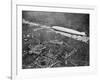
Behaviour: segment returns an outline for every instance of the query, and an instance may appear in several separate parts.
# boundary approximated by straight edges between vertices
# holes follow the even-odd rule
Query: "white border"
[[[95,20],[96,15],[95,12],[95,8],[90,8],[90,7],[86,9],[86,7],[83,7],[81,10],[81,7],[76,7],[76,8],[72,6],[67,6],[63,5],[65,6],[60,5],[58,6],[59,8],[52,7],[50,4],[51,7],[46,7],[46,4],[45,7],[42,7],[43,5],[40,7],[39,8],[38,4],[36,8],[36,4],[32,6],[32,4],[30,5],[30,4],[26,4],[27,5],[29,5],[31,6],[25,6],[25,4],[24,4],[20,3],[22,4],[13,4],[13,8],[12,23],[12,51],[13,55],[12,53],[12,79],[21,79],[21,80],[29,78],[34,78],[32,79],[36,78],[40,77],[40,78],[61,76],[72,75],[78,75],[82,74],[83,75],[87,74],[92,73],[92,74],[96,72],[97,68],[96,70],[96,43],[95,45],[96,39],[96,30],[95,25],[96,27]],[[22,56],[21,50],[22,50],[21,48],[22,44],[21,46],[22,39],[21,35],[22,29],[22,10],[26,10],[39,11],[48,11],[52,12],[50,11],[57,12],[62,12],[79,13],[89,13],[90,15],[90,66],[86,67],[76,67],[60,68],[48,69],[50,68],[42,69],[30,69],[24,70],[20,69],[22,68],[22,58],[21,54]],[[67,7],[72,7],[72,9],[70,8]],[[17,54],[17,59],[16,57]],[[16,68],[17,66],[17,70]],[[16,61],[17,60],[19,61]]]

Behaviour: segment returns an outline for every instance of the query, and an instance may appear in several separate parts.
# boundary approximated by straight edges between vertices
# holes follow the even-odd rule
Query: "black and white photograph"
[[[90,15],[89,13],[85,13],[59,12],[42,11],[22,10],[22,54],[22,69],[29,69],[50,68],[54,68],[73,67],[79,67],[90,66],[90,45],[89,47],[90,41]]]
[[[0,8],[1,32],[1,37],[0,42],[1,48],[0,54],[1,52],[0,62],[1,60],[0,73],[0,80],[100,80],[100,49],[99,51],[100,45],[100,21],[100,0],[1,0]]]
[[[97,70],[96,59],[97,54],[96,53],[97,50],[96,45],[96,17],[96,10],[94,7],[88,6],[83,6],[60,4],[50,4],[40,3],[42,4],[32,3],[18,2],[12,5],[13,6],[12,11],[12,56],[11,54],[12,60],[12,70],[12,80],[27,80],[32,79],[30,80],[37,79],[42,79],[46,78],[46,80],[50,78],[57,77],[57,78],[61,77],[61,79],[63,79],[62,77],[68,78],[70,76],[81,76],[91,74],[95,74],[96,70]]]

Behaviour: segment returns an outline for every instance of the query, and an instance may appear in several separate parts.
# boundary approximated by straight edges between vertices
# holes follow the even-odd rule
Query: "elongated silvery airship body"
[[[52,28],[57,30],[70,33],[80,35],[85,36],[86,35],[85,32],[81,32],[71,29],[58,26],[52,26]]]

